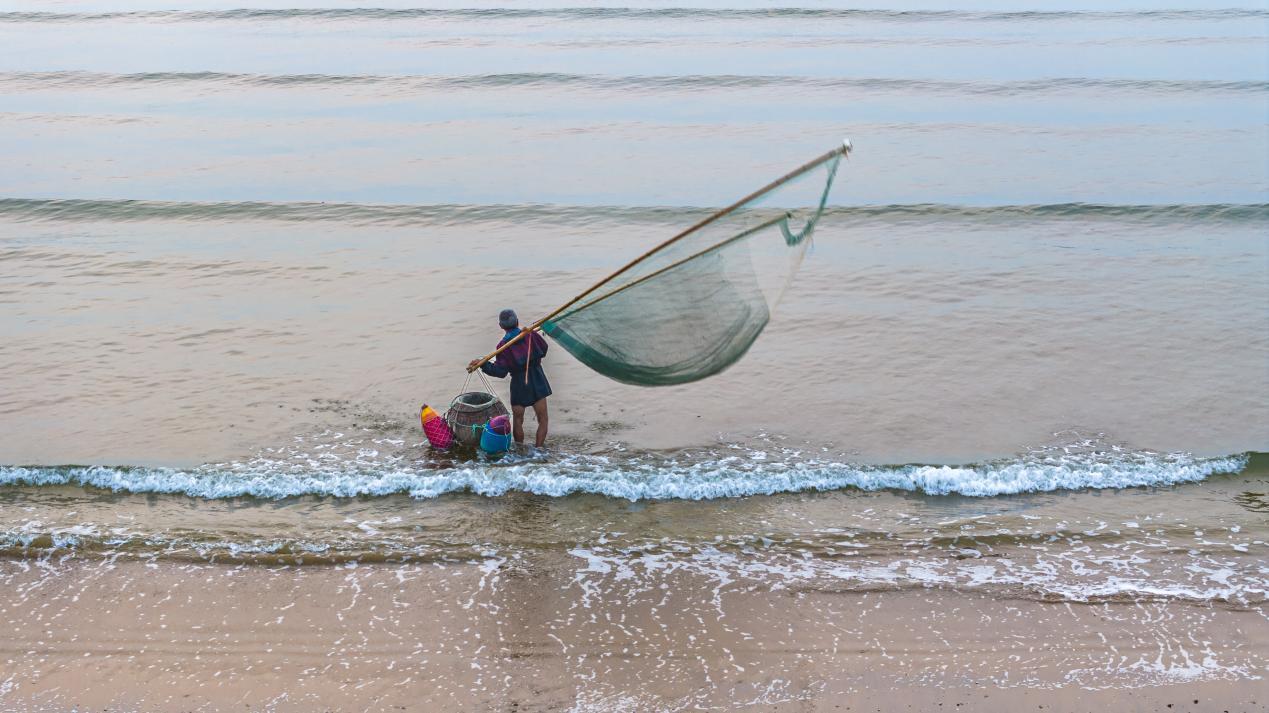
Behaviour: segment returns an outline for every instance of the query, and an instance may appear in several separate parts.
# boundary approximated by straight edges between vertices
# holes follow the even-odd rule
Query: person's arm
[[[509,352],[503,352],[498,355],[495,360],[487,361],[480,366],[483,373],[496,378],[502,378],[508,375],[510,370],[506,362],[506,356]]]
[[[483,373],[496,378],[504,378],[510,371],[510,364],[507,358],[509,355],[509,350],[497,355],[494,360],[487,361],[479,365],[479,367]],[[468,366],[473,369],[477,367],[478,360],[472,360]]]
[[[535,355],[538,359],[542,359],[547,354],[548,348],[548,341],[540,334],[535,331],[532,336],[534,344]]]

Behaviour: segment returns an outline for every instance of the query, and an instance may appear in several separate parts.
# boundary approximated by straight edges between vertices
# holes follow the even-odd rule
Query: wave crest
[[[1243,94],[1263,94],[1269,90],[1269,81],[1240,80],[1099,78],[1095,77],[1058,77],[1004,81],[939,80],[872,77],[823,77],[776,75],[715,74],[681,75],[622,75],[533,72],[460,75],[391,75],[261,74],[206,71],[118,73],[79,71],[41,71],[33,72],[0,72],[0,84],[29,89],[121,87],[142,87],[158,85],[188,85],[203,88],[243,88],[264,87],[276,89],[336,86],[347,87],[361,86],[411,91],[436,88],[444,91],[551,87],[559,89],[666,92],[670,91],[741,90],[768,88],[794,88],[802,90],[889,92],[956,95],[986,95],[1009,96],[1078,91],[1166,94],[1190,93]]]
[[[698,500],[846,489],[907,491],[927,494],[982,497],[1065,490],[1166,486],[1201,481],[1214,475],[1236,473],[1247,467],[1248,454],[1199,459],[1185,454],[1133,453],[1109,456],[1105,453],[1039,457],[961,466],[926,465],[876,466],[801,460],[773,462],[761,451],[739,456],[684,460],[647,455],[624,457],[579,454],[546,461],[513,459],[503,462],[475,462],[447,467],[397,466],[371,468],[355,461],[325,466],[302,467],[265,461],[187,469],[91,466],[0,466],[0,485],[35,486],[81,486],[128,492],[177,494],[212,499],[247,497],[274,499],[303,496],[350,497],[404,494],[417,498],[433,498],[449,493],[468,492],[491,497],[518,491],[554,497],[593,494],[635,501],[673,499]]]
[[[513,221],[519,224],[606,220],[676,223],[692,222],[714,210],[706,207],[521,204],[481,204],[392,205],[313,202],[183,202],[169,201],[0,198],[0,217],[20,221],[107,221],[126,222],[169,220],[199,222],[235,220],[262,220],[292,222],[342,222],[361,225],[413,226],[418,225],[466,225],[476,221]],[[1269,204],[1159,204],[1155,205],[1064,203],[1058,204],[975,206],[946,204],[902,204],[829,207],[827,214],[838,218],[874,220],[945,219],[1078,219],[1246,222],[1269,222]]]
[[[643,8],[635,7],[488,8],[372,8],[247,8],[216,10],[169,10],[78,12],[46,12],[32,11],[0,12],[0,22],[25,23],[129,21],[194,22],[221,21],[277,21],[300,20],[329,21],[381,21],[427,19],[529,19],[533,18],[573,20],[646,19],[654,20],[693,19],[759,19],[844,19],[910,23],[958,21],[1009,22],[1114,20],[1237,20],[1269,17],[1269,11],[1255,8],[1179,9],[1096,11],[1058,10],[995,11],[954,10],[901,10],[834,8],[702,8],[680,7]]]

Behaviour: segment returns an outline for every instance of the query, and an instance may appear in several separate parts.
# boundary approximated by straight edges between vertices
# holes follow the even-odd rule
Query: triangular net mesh
[[[823,212],[843,152],[834,152],[809,165],[729,211],[706,220],[624,270],[542,325],[542,330],[590,368],[623,383],[648,386],[680,384],[705,378],[728,368],[746,353],[768,322],[773,309],[800,264],[816,224]]]

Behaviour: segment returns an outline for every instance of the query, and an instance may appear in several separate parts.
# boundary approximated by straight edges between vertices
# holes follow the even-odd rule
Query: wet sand
[[[1269,631],[1263,607],[1147,600],[1080,604],[931,588],[842,591],[723,584],[670,570],[655,584],[580,567],[574,554],[557,551],[523,559],[297,568],[207,564],[165,565],[122,559],[0,562],[9,597],[0,608],[6,635],[0,645],[0,698],[5,710],[183,711],[200,710],[836,710],[1095,710],[1264,711]]]

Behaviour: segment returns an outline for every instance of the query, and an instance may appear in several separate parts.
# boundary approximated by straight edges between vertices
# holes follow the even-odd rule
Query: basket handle
[[[478,370],[475,372],[469,372],[458,394],[451,401],[449,405],[450,410],[457,403],[459,398],[468,392],[468,387],[470,383],[473,373],[478,375],[487,393],[497,399],[492,386],[483,372]]]

